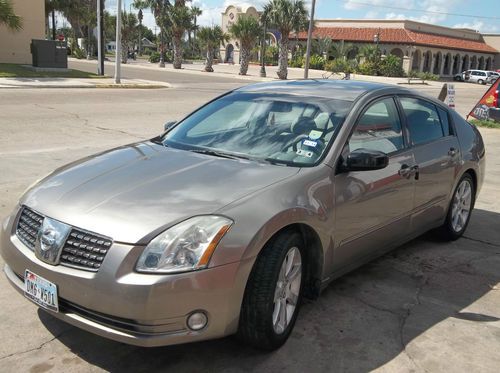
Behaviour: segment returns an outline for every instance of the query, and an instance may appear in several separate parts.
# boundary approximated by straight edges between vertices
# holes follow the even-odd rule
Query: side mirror
[[[170,129],[178,122],[175,121],[169,121],[164,124],[164,131],[168,131]]]
[[[348,154],[343,167],[345,171],[365,171],[382,169],[386,167],[389,162],[389,158],[387,154],[380,151],[365,149],[360,148]]]

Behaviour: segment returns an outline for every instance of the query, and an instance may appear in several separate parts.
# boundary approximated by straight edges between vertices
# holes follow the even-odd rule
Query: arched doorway
[[[434,63],[434,66],[432,70],[433,74],[438,75],[440,74],[440,70],[442,62],[442,56],[441,52],[438,52],[436,55]]]
[[[474,55],[471,60],[470,67],[470,69],[477,69],[477,56]]]
[[[414,70],[419,71],[422,57],[422,54],[420,50],[418,49],[413,53],[412,64],[412,68],[410,69]]]
[[[443,62],[444,66],[443,67],[443,75],[451,75],[452,71],[451,70],[452,64],[452,60],[451,53],[449,53],[445,55]]]
[[[427,51],[424,55],[424,59],[423,72],[430,72],[431,70],[432,57],[432,53],[431,51]]]
[[[469,55],[465,55],[463,58],[462,65],[462,71],[469,70],[470,68],[470,60]]]
[[[234,63],[234,46],[231,44],[227,44],[225,54],[225,58],[224,62],[226,63],[230,63],[230,64]]]
[[[485,70],[491,70],[492,68],[491,57],[488,57],[486,60],[486,65]]]
[[[391,56],[392,55],[394,55],[398,57],[402,60],[404,55],[403,51],[399,48],[395,48],[390,51]]]
[[[478,69],[480,70],[484,70],[484,58],[485,57],[481,56],[478,61]]]
[[[453,58],[452,71],[452,75],[454,75],[460,73],[459,69],[460,61],[461,63],[461,58],[459,54],[456,54]]]

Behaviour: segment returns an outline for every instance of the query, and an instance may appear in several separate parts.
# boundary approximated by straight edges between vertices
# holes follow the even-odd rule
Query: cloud
[[[478,31],[485,33],[494,33],[499,31],[499,29],[497,26],[490,24],[485,24],[483,21],[475,20],[473,22],[469,23],[468,22],[456,24],[452,27],[457,28],[461,28],[470,29]]]

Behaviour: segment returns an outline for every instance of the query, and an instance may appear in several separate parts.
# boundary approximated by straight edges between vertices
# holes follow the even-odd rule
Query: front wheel
[[[479,79],[478,82],[478,84],[484,85],[485,83],[485,81],[481,79]]]
[[[451,240],[455,240],[462,236],[466,229],[470,219],[475,197],[475,190],[472,178],[469,174],[465,174],[461,179],[456,188],[453,195],[445,222],[440,229],[441,236],[446,239]]]
[[[242,341],[260,349],[271,350],[277,349],[286,342],[294,326],[302,297],[304,272],[303,259],[303,242],[301,236],[295,232],[286,232],[280,234],[267,245],[259,255],[249,278],[245,292],[240,317],[238,336]]]

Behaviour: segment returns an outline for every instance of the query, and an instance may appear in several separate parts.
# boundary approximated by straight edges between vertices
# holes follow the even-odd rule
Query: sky
[[[443,26],[474,29],[486,33],[500,33],[500,21],[499,0],[484,0],[480,1],[462,0],[406,0],[402,1],[388,0],[316,0],[315,19],[409,19]],[[269,0],[254,0],[250,2],[225,0],[194,0],[190,3],[202,9],[203,13],[198,20],[199,25],[221,25],[221,14],[228,5],[254,5],[259,11]],[[155,22],[150,10],[145,10],[143,23],[154,31]],[[106,8],[111,12],[115,12],[117,0],[106,0]],[[133,0],[122,0],[128,12]],[[311,0],[304,0],[310,8]]]

